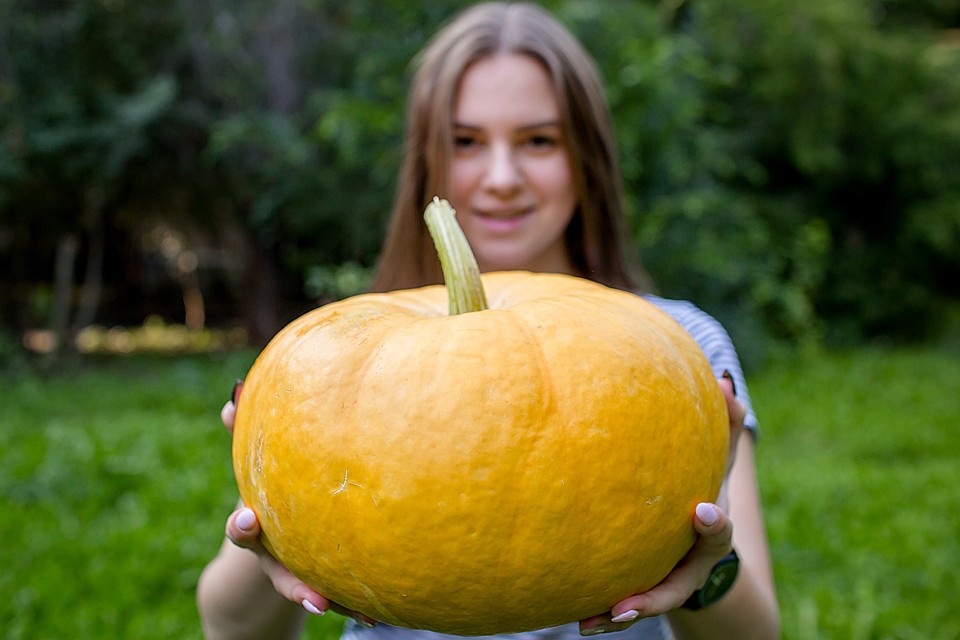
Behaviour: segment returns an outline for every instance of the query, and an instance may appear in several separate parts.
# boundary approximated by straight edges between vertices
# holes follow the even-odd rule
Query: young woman
[[[620,176],[610,119],[599,77],[591,58],[565,28],[543,11],[528,4],[488,3],[470,8],[442,30],[419,56],[409,98],[405,156],[388,234],[372,288],[383,291],[442,282],[439,263],[421,217],[425,205],[435,194],[449,199],[484,271],[519,269],[572,274],[640,293],[675,317],[701,344],[727,397],[731,431],[731,467],[719,504],[698,504],[693,524],[700,537],[691,552],[660,585],[615,604],[606,614],[566,626],[519,635],[525,640],[541,640],[619,631],[622,638],[778,638],[779,617],[753,459],[756,423],[736,353],[721,325],[688,302],[665,300],[649,294],[649,281],[626,247]],[[268,554],[258,542],[259,526],[252,510],[241,507],[228,518],[226,542],[200,578],[198,601],[207,638],[297,637],[306,617],[333,609],[351,617],[343,633],[348,640],[438,640],[439,634],[392,627],[343,609],[307,587]],[[734,548],[739,556],[739,573],[726,593],[707,606],[692,610],[690,601]],[[236,408],[229,402],[223,409],[222,420],[230,429]]]

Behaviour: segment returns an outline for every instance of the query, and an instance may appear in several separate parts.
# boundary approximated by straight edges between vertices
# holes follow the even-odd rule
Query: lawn
[[[960,639],[960,377],[960,360],[955,352],[875,350],[845,353],[791,363],[754,377],[751,388],[764,429],[760,449],[759,463],[786,637],[793,639],[834,638],[852,640],[889,638]]]
[[[46,378],[24,373],[0,376],[8,392],[0,411],[0,595],[0,639],[200,638],[193,591],[201,568],[220,543],[224,518],[234,502],[229,437],[219,424],[218,411],[235,377],[243,375],[254,355],[243,352],[185,357],[137,356],[88,359],[83,365]],[[835,353],[786,361],[751,376],[751,389],[763,430],[758,454],[786,639],[960,638],[960,542],[960,358],[930,350],[875,350]],[[338,621],[330,615],[309,628],[308,638],[323,638]]]

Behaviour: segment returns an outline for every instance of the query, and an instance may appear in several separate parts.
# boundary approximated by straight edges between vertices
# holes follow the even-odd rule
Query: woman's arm
[[[268,638],[273,639],[297,638],[301,633],[307,614],[321,615],[331,609],[343,615],[354,617],[363,626],[373,626],[375,621],[360,613],[347,610],[318,594],[297,578],[260,544],[260,527],[255,513],[242,504],[229,516],[226,526],[226,538],[217,555],[202,572],[197,589],[197,601],[206,640],[238,640]],[[232,434],[235,419],[236,403],[230,400],[222,409],[221,418],[226,429]],[[234,400],[238,399],[242,383],[238,383],[234,391]]]
[[[234,545],[230,540],[225,540],[218,554],[205,568],[198,583],[197,599],[204,635],[207,640],[237,640],[270,638],[293,639],[300,635],[306,616],[306,610],[280,595],[261,567],[260,560],[254,552]]]
[[[695,640],[700,638],[721,639],[780,638],[780,618],[767,540],[763,520],[755,467],[753,438],[747,435],[739,439],[737,456],[729,479],[730,517],[736,523],[733,533],[733,545],[740,557],[740,571],[730,591],[714,606],[697,611],[678,609],[667,615],[677,640]]]
[[[732,380],[726,376],[719,383],[727,401],[731,433],[731,454],[728,460],[728,476],[717,505],[705,503],[698,505],[694,519],[694,526],[699,536],[693,548],[666,578],[651,590],[631,596],[615,604],[609,613],[581,621],[581,635],[592,635],[625,629],[640,619],[666,614],[677,640],[775,638],[779,637],[779,616],[756,478],[752,435],[741,435],[747,407],[735,398]],[[741,559],[739,575],[730,591],[716,605],[694,612],[680,608],[692,593],[704,584],[715,563],[728,554],[731,548],[736,548]]]

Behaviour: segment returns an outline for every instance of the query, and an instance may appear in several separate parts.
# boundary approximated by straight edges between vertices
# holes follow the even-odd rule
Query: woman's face
[[[548,272],[575,273],[563,237],[577,204],[568,151],[562,131],[559,108],[547,74],[540,64],[531,57],[518,54],[499,54],[470,64],[462,77],[453,112],[453,151],[449,200],[457,211],[457,217],[474,251],[482,271],[521,269]]]

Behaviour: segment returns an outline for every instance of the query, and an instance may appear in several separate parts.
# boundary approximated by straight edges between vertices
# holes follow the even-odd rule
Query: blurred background
[[[197,0],[2,0],[0,18],[0,354],[132,348],[130,328],[176,326],[189,333],[207,329],[202,344],[260,343],[311,305],[363,290],[378,251],[395,184],[410,58],[442,21],[468,3],[451,1]],[[608,86],[629,191],[633,237],[663,296],[692,298],[729,326],[749,362],[760,362],[781,343],[937,340],[957,333],[960,284],[960,2],[953,0],[655,0],[601,3],[561,0],[545,2],[594,52]]]
[[[217,415],[232,386],[279,327],[316,304],[364,291],[381,242],[399,165],[409,59],[444,20],[469,3],[447,0],[0,0],[0,419],[0,640],[201,638],[194,597],[197,578],[222,541],[224,520],[237,501],[229,439]],[[960,639],[960,491],[960,115],[960,0],[545,0],[595,55],[608,87],[627,185],[632,236],[663,296],[692,299],[727,325],[743,357],[761,429],[758,464],[786,639]],[[333,614],[312,622],[305,638],[335,640],[341,621]]]

